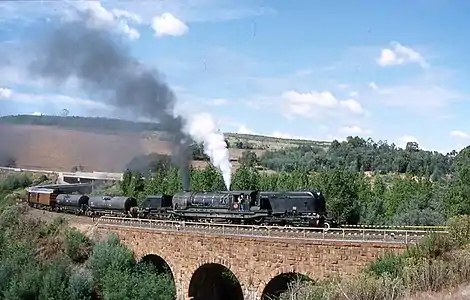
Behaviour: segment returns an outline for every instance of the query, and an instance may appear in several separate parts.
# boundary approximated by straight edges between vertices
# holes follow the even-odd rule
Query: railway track
[[[398,229],[407,230],[421,230],[440,231],[446,231],[448,230],[448,226],[423,226],[415,225],[417,226],[407,225],[402,226],[398,225],[366,225],[360,224],[362,225],[342,225],[341,228],[345,228],[364,229],[389,229],[394,230]]]
[[[394,229],[346,228],[317,228],[295,227],[265,226],[243,225],[239,225],[219,223],[206,223],[175,221],[157,220],[127,218],[102,216],[98,220],[98,226],[103,225],[120,228],[142,228],[161,231],[197,233],[208,234],[231,236],[252,237],[258,237],[278,239],[295,239],[333,241],[370,242],[405,244],[414,244],[424,237],[432,232],[439,234],[447,234],[447,231],[413,230]]]

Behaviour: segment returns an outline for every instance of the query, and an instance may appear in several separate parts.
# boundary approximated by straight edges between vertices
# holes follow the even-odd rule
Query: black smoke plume
[[[160,129],[168,134],[174,148],[172,155],[176,163],[180,166],[183,179],[183,187],[189,190],[189,164],[191,152],[189,148],[191,139],[182,131],[186,121],[172,113],[177,99],[175,94],[163,80],[157,70],[145,65],[132,56],[127,48],[108,32],[86,28],[83,23],[76,23],[62,24],[58,27],[49,28],[38,40],[34,45],[35,57],[29,65],[28,72],[34,77],[51,80],[57,84],[61,84],[70,78],[74,77],[79,80],[80,87],[94,100],[131,112],[137,116],[145,117],[158,121]]]

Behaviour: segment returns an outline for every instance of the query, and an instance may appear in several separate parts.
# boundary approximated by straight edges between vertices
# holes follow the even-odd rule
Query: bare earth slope
[[[95,171],[122,172],[126,166],[135,156],[153,153],[170,154],[170,146],[167,141],[162,141],[152,135],[143,133],[121,133],[89,132],[82,130],[65,129],[60,127],[37,125],[22,125],[0,124],[0,136],[1,150],[12,154],[19,168],[27,168],[63,171],[71,171],[74,166],[82,165],[85,171]],[[235,160],[243,154],[243,149],[230,149],[231,158]],[[206,167],[206,162],[192,162],[195,167]],[[259,155],[263,154],[264,150],[254,150]],[[232,162],[234,169],[238,167],[238,162]]]
[[[169,152],[169,146],[167,142],[150,139],[146,139],[137,133],[110,134],[89,132],[59,128],[50,126],[24,125],[12,125],[0,124],[0,134],[2,151],[8,150],[15,157],[18,167],[25,168],[36,168],[63,171],[70,171],[74,166],[81,165],[87,170],[115,172],[121,172],[132,158],[138,155],[154,152],[163,154]]]

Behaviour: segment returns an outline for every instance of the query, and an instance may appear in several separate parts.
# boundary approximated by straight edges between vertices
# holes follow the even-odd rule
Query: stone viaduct
[[[239,296],[226,295],[219,299],[255,300],[262,299],[267,292],[274,295],[276,290],[284,288],[287,282],[283,274],[301,274],[315,280],[336,276],[348,276],[357,272],[367,264],[388,251],[401,252],[406,249],[406,245],[375,242],[334,241],[286,239],[259,237],[233,236],[187,232],[171,232],[150,228],[139,228],[104,224],[100,224],[94,229],[99,238],[113,232],[129,247],[134,251],[137,259],[149,259],[155,263],[166,264],[171,270],[177,291],[177,299],[212,300],[205,293],[203,286],[215,280],[214,274],[225,268],[232,272],[238,281],[237,288],[230,293]],[[224,293],[229,293],[227,287]]]

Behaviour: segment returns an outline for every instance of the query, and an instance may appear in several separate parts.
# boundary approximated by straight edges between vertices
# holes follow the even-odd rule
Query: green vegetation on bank
[[[304,169],[294,170],[290,172],[283,171],[271,174],[258,171],[250,160],[242,161],[242,166],[232,176],[231,190],[255,189],[277,191],[310,190],[322,191],[327,200],[327,209],[330,217],[337,219],[340,223],[378,225],[442,225],[451,217],[461,214],[470,214],[470,148],[465,148],[446,167],[449,176],[429,176],[416,176],[410,173],[384,175],[375,173],[371,176],[347,167],[320,170],[313,172]],[[182,190],[181,177],[177,168],[173,167],[168,157],[156,156],[147,166],[150,173],[143,175],[139,172],[126,172],[123,183],[119,186],[114,186],[98,192],[104,194],[133,196],[141,200],[147,195],[158,194],[172,194]],[[191,189],[212,191],[225,189],[220,172],[209,166],[202,170],[191,169]]]
[[[41,180],[25,175],[10,176],[0,181],[0,299],[21,300],[35,299],[76,300],[98,299],[117,300],[137,300],[144,299],[173,300],[176,292],[172,277],[165,273],[158,273],[156,267],[151,264],[136,261],[133,253],[114,236],[98,241],[93,241],[71,227],[60,217],[48,222],[27,217],[25,213],[28,208],[24,204],[26,196],[25,187]]]
[[[398,300],[422,292],[437,292],[469,282],[470,278],[470,215],[463,215],[450,219],[449,224],[449,235],[431,235],[423,240],[418,245],[409,247],[403,254],[388,253],[370,265],[357,275],[349,278],[336,278],[315,282],[295,282],[290,285],[290,289],[280,296],[280,300],[373,300],[377,299],[386,300]]]

